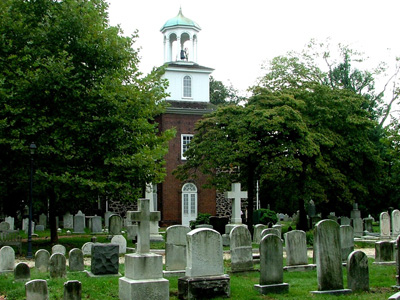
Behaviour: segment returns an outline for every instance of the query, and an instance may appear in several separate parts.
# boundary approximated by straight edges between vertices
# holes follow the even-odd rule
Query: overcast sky
[[[371,65],[383,60],[394,65],[394,56],[400,56],[400,21],[399,17],[400,7],[400,0],[338,0],[334,1],[320,0],[251,0],[242,1],[222,0],[147,0],[143,1],[123,0],[108,0],[110,21],[111,25],[120,25],[126,35],[131,35],[135,30],[139,30],[139,38],[136,45],[142,48],[140,53],[141,59],[140,71],[147,74],[153,67],[163,65],[163,36],[160,31],[165,22],[177,15],[181,6],[184,16],[198,23],[202,29],[198,37],[198,64],[215,69],[212,75],[226,84],[232,83],[235,88],[243,91],[256,82],[257,77],[261,75],[261,65],[276,56],[282,55],[291,50],[300,51],[313,38],[324,42],[329,36],[334,44],[341,43],[349,45],[354,49],[364,52],[370,59]]]

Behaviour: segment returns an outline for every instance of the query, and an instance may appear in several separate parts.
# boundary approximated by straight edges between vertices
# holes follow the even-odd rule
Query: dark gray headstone
[[[375,261],[376,263],[387,262],[391,262],[395,261],[394,250],[394,245],[392,242],[388,241],[380,241],[375,243]]]
[[[348,288],[354,291],[369,291],[369,278],[368,259],[367,255],[361,251],[353,251],[349,256],[347,262],[347,274]]]
[[[17,264],[14,269],[14,279],[17,280],[30,280],[30,270],[29,266],[25,263],[23,262],[21,262]]]
[[[91,272],[96,275],[118,274],[119,264],[119,246],[114,244],[101,244],[95,243],[97,244],[93,244],[92,251],[91,268]]]
[[[82,283],[76,280],[71,280],[64,283],[64,295],[63,300],[81,300],[82,288]]]
[[[112,235],[120,235],[122,230],[122,226],[123,222],[122,218],[118,215],[111,215],[109,219],[109,234]]]
[[[65,277],[66,275],[66,259],[64,255],[60,253],[55,253],[50,256],[49,268],[50,272],[50,277],[52,278],[56,278]]]
[[[84,271],[84,262],[83,253],[81,249],[75,248],[69,251],[69,270],[72,271]]]

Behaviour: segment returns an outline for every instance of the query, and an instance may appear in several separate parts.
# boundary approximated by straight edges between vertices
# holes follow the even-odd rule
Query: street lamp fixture
[[[30,187],[29,208],[29,213],[28,234],[28,245],[27,258],[33,258],[32,249],[32,200],[33,180],[33,163],[35,151],[37,147],[36,147],[35,143],[31,143],[29,147],[30,151]]]

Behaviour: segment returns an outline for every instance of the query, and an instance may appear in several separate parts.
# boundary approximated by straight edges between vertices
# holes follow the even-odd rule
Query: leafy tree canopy
[[[236,105],[245,100],[245,97],[241,96],[240,97],[239,91],[232,86],[233,85],[228,86],[224,85],[222,81],[215,80],[211,75],[210,78],[210,102],[213,104],[217,105],[221,105],[236,104]]]
[[[159,135],[154,117],[165,109],[160,100],[164,98],[166,84],[161,78],[162,70],[150,72],[146,77],[138,71],[137,66],[139,62],[138,51],[133,48],[137,35],[122,37],[120,27],[111,27],[108,22],[107,3],[102,0],[65,0],[61,1],[43,0],[5,0],[0,3],[0,163],[0,190],[2,195],[12,199],[26,194],[29,185],[20,178],[28,178],[29,144],[34,141],[37,146],[35,187],[38,197],[73,201],[70,205],[79,201],[106,195],[123,200],[135,200],[147,182],[160,182],[164,176],[163,158],[167,150],[167,143],[174,132],[167,131]]]

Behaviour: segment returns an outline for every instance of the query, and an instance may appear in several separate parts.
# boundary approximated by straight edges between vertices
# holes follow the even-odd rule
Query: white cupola
[[[197,48],[198,34],[201,29],[199,25],[182,14],[182,9],[180,9],[177,16],[167,21],[161,29],[160,31],[164,36],[164,63],[175,61],[192,61],[197,63]]]
[[[185,17],[182,13],[181,8],[177,16],[167,21],[160,30],[164,37],[164,63],[166,66],[164,77],[169,81],[169,85],[167,89],[168,96],[166,100],[177,102],[205,103],[209,103],[209,77],[213,69],[201,66],[197,62],[197,50],[198,34],[201,29],[197,23]]]

